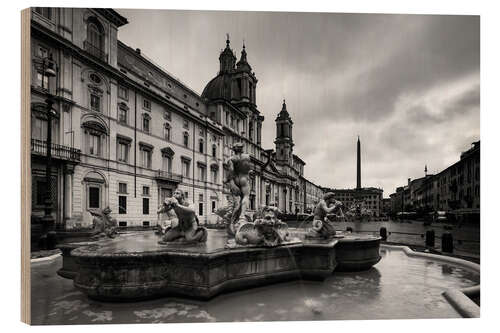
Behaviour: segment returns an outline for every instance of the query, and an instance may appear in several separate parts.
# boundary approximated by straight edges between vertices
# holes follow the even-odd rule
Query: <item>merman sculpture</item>
[[[239,224],[247,222],[246,211],[249,204],[249,197],[250,191],[249,176],[251,169],[251,163],[250,156],[243,152],[243,143],[235,143],[233,146],[234,155],[229,158],[227,163],[228,169],[227,177],[224,183],[229,189],[231,195],[229,207],[224,207],[218,210],[216,214],[223,218],[227,226],[228,235],[235,236]]]
[[[320,238],[327,239],[335,236],[336,234],[333,224],[330,220],[326,218],[328,214],[330,214],[339,209],[342,205],[342,203],[334,198],[335,194],[331,192],[327,192],[323,197],[316,206],[314,210],[314,216],[311,228],[306,236],[308,238]]]
[[[199,225],[199,221],[196,215],[195,210],[191,204],[185,198],[183,193],[179,190],[175,190],[172,197],[166,199],[158,211],[158,213],[166,213],[167,215],[165,232],[163,238],[159,243],[163,244],[175,242],[182,243],[192,243],[205,242],[207,238],[207,230]]]
[[[90,213],[94,216],[93,223],[93,230],[99,233],[95,236],[96,238],[103,237],[114,238],[117,234],[117,223],[116,219],[112,218],[110,215],[112,211],[109,207],[107,207],[99,211]]]

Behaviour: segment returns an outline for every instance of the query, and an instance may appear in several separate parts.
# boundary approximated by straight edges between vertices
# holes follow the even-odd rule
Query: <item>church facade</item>
[[[219,55],[220,66],[218,75],[208,82],[201,95],[191,89],[143,55],[140,50],[131,48],[117,39],[118,29],[129,22],[112,9],[65,8],[33,8],[31,23],[31,114],[32,222],[43,216],[46,186],[52,187],[53,214],[59,229],[69,229],[89,226],[91,220],[89,211],[110,207],[120,226],[154,226],[157,222],[156,210],[162,201],[179,188],[196,207],[201,223],[215,223],[219,219],[213,212],[227,204],[228,194],[223,184],[226,174],[226,162],[231,155],[231,146],[236,142],[242,142],[252,161],[250,210],[254,211],[263,205],[275,204],[285,213],[303,212],[313,207],[323,194],[322,189],[304,177],[305,162],[293,153],[293,123],[284,100],[276,118],[276,137],[273,148],[266,149],[261,140],[263,117],[257,107],[257,77],[248,61],[245,46],[238,60],[227,39],[225,48]],[[52,181],[48,185],[45,180],[47,120],[44,101],[49,94],[55,96],[51,151],[53,156]],[[45,76],[43,65],[50,56],[57,66],[56,77]]]

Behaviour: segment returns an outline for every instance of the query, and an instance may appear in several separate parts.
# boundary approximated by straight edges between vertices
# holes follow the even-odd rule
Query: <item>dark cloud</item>
[[[257,103],[261,112],[266,118],[263,129],[264,148],[272,148],[275,134],[274,120],[284,97],[294,122],[295,153],[307,162],[306,173],[315,183],[338,187],[353,187],[355,182],[355,144],[357,134],[361,135],[363,150],[363,183],[367,186],[383,186],[386,196],[409,177],[421,177],[425,163],[436,171],[459,158],[459,153],[469,147],[470,142],[479,139],[479,106],[480,100],[479,77],[479,16],[296,13],[118,10],[131,22],[119,30],[119,38],[133,47],[139,47],[144,53],[196,91],[201,92],[208,81],[218,72],[218,53],[225,45],[225,32],[231,33],[231,47],[239,58],[243,39],[245,39],[249,60],[258,78]]]

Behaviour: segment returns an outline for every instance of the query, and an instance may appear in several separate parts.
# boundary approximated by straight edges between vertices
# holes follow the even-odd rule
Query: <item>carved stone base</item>
[[[249,247],[223,248],[227,241],[225,231],[209,230],[207,242],[191,246],[175,244],[165,247],[158,244],[158,237],[151,233],[121,237],[113,240],[105,239],[89,246],[80,247],[68,252],[72,265],[67,267],[65,277],[74,277],[74,286],[92,298],[103,300],[122,301],[178,295],[196,298],[207,299],[227,291],[248,288],[265,284],[296,279],[322,280],[331,275],[335,269],[351,270],[368,269],[380,260],[379,249],[380,237],[352,234],[344,238],[327,241],[304,240],[273,247]]]

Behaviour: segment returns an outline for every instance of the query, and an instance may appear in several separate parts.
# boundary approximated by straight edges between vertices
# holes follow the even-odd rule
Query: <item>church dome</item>
[[[204,89],[202,93],[202,97],[211,100],[221,99],[230,100],[231,98],[231,76],[224,73],[220,73],[208,83]]]

